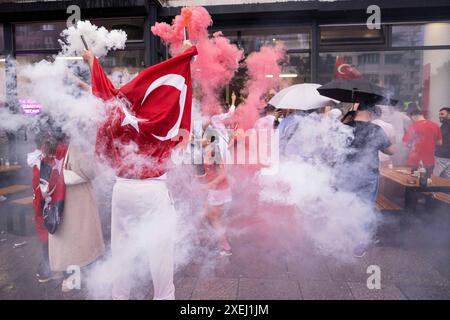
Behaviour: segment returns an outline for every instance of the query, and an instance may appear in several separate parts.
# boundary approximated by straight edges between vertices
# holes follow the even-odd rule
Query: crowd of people
[[[260,118],[254,124],[255,129],[276,129],[279,134],[279,154],[284,157],[301,153],[301,147],[292,142],[293,137],[299,129],[299,118],[306,117],[319,113],[324,117],[330,117],[337,124],[351,128],[352,136],[347,145],[348,151],[342,163],[333,163],[338,169],[338,186],[343,190],[354,194],[362,201],[374,207],[379,187],[379,166],[408,165],[415,171],[422,165],[428,173],[450,179],[450,108],[444,107],[439,112],[440,126],[425,118],[423,111],[416,105],[410,105],[406,112],[373,103],[358,103],[351,106],[351,112],[337,106],[308,111],[289,109],[279,109],[269,104],[261,110]],[[99,213],[92,182],[96,174],[94,155],[87,154],[63,133],[50,126],[38,133],[36,140],[36,150],[28,155],[28,165],[33,168],[33,187],[36,230],[42,245],[42,261],[36,274],[41,283],[56,278],[63,278],[62,291],[69,291],[72,287],[67,282],[67,268],[72,265],[87,267],[105,254],[105,247]],[[153,281],[155,299],[175,299],[175,288],[173,282],[174,269],[175,207],[167,185],[165,168],[157,173],[143,176],[142,168],[134,168],[125,175],[118,173],[112,195],[111,247],[113,259],[121,252],[129,250],[127,246],[132,238],[130,232],[143,221],[150,220],[155,227],[149,234],[147,250],[149,266]],[[203,160],[196,177],[205,190],[204,217],[215,233],[219,257],[230,256],[233,252],[222,217],[227,204],[233,201],[233,197],[226,166],[223,161],[236,142],[234,114],[239,107],[235,105],[236,96],[233,92],[231,106],[222,113],[212,116],[204,126],[204,131],[201,141],[203,148]],[[112,290],[112,299],[126,299],[130,297],[131,285],[125,274],[115,279]],[[95,66],[95,56],[86,50],[82,55],[92,70]],[[117,261],[125,273],[132,269],[132,261]],[[4,134],[0,131],[0,152],[4,154]],[[364,248],[354,254],[362,257]],[[403,156],[404,150],[408,150],[407,159]],[[57,222],[59,212],[63,218]],[[49,231],[52,225],[57,229]],[[84,83],[84,89],[89,90]]]

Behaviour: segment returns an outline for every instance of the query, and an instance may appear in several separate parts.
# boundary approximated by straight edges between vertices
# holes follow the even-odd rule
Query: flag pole
[[[184,41],[185,41],[189,40],[188,33],[188,29],[186,25],[184,27]]]
[[[183,22],[184,26],[183,30],[184,32],[184,41],[182,42],[185,42],[189,40],[188,27],[190,20],[190,15],[183,15],[182,13],[183,18]]]
[[[82,35],[80,35],[81,39],[86,50],[89,50],[87,43],[85,40],[84,36]]]

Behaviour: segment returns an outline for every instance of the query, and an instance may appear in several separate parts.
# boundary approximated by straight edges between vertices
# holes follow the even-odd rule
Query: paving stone
[[[409,285],[401,284],[397,286],[408,299],[417,300],[450,300],[450,287],[446,286],[447,287],[439,286],[425,286]]]
[[[289,274],[289,278],[299,280],[314,280],[331,281],[331,276],[328,268],[326,264],[325,259],[307,255],[304,256],[291,256],[287,258],[287,267]]]
[[[338,261],[334,259],[328,259],[326,264],[328,268],[330,276],[333,281],[342,282],[349,282],[347,281],[356,282],[365,282],[368,276],[367,269],[370,264],[366,259],[356,259],[356,258],[346,262]]]
[[[418,246],[392,241],[387,245],[370,248],[365,257],[347,263],[331,258],[325,258],[319,255],[310,241],[295,242],[289,235],[278,239],[264,234],[264,229],[269,226],[266,221],[255,223],[256,231],[247,230],[242,234],[236,233],[232,235],[233,255],[227,258],[220,258],[211,250],[201,249],[196,259],[187,265],[178,269],[175,276],[176,299],[353,299],[450,299],[450,252],[447,246],[430,247],[426,243]],[[82,284],[83,289],[62,294],[58,280],[39,285],[34,274],[42,252],[35,236],[22,237],[17,235],[1,234],[0,238],[8,239],[0,244],[0,300],[15,299],[110,299],[110,288],[103,289],[105,296],[96,296]],[[153,291],[151,277],[147,274],[141,277],[132,292],[132,299],[153,299]],[[369,290],[366,286],[368,265],[378,265],[381,270],[381,290]],[[27,240],[27,245],[14,249],[13,245]]]
[[[211,279],[199,279],[195,287],[192,297],[193,300],[235,300],[237,296],[238,286],[238,279],[213,278]]]
[[[369,289],[365,283],[361,283],[349,282],[348,285],[353,295],[356,300],[405,300],[407,299],[403,293],[394,285],[381,285],[381,289]]]
[[[300,282],[300,288],[302,296],[306,300],[350,300],[354,299],[349,287],[345,282],[326,281],[304,280]]]
[[[192,296],[197,280],[196,278],[190,277],[185,277],[177,279],[174,281],[175,287],[175,298],[178,300],[188,300],[192,298]]]
[[[222,258],[220,263],[217,266],[215,270],[217,276],[224,277],[237,278],[241,277],[248,278],[288,279],[286,262],[284,258],[279,256],[278,257],[266,251],[266,252],[259,250],[246,251],[238,248],[239,249],[233,249],[233,255],[227,258]],[[249,252],[252,252],[251,256],[249,256]]]
[[[449,279],[442,275],[435,266],[432,265],[432,261],[430,261],[417,252],[413,251],[408,251],[397,248],[386,247],[384,248],[378,248],[372,252],[367,259],[368,264],[374,264],[380,267],[382,279],[382,283],[397,284],[429,285],[446,286],[450,286]]]
[[[302,299],[297,281],[286,280],[266,279],[240,278],[239,283],[238,300],[297,300]]]

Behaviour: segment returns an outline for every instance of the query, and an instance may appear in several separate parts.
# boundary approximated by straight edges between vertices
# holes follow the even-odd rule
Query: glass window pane
[[[310,72],[310,53],[291,53],[287,55],[282,67],[280,76],[281,80],[281,87],[287,87],[292,85],[311,81]],[[224,101],[230,103],[231,94],[234,90],[238,95],[237,103],[239,104],[242,100],[239,94],[244,87],[247,79],[246,68],[239,68],[235,76],[230,83],[224,90]],[[273,89],[278,90],[278,87]]]
[[[66,23],[63,21],[59,22],[32,23],[22,24],[16,24],[15,28],[16,50],[33,50],[46,49],[59,50],[60,46],[57,39],[60,39],[60,34],[62,30],[66,28]]]
[[[357,44],[375,44],[384,43],[384,34],[383,29],[368,29],[366,25],[357,25],[347,26],[343,25],[335,26],[328,26],[324,25],[320,27],[320,41],[321,45],[330,45]]]
[[[0,53],[4,51],[4,38],[3,29],[3,25],[0,24]]]
[[[100,27],[101,26],[105,27],[107,30],[118,29],[125,31],[127,34],[127,41],[143,41],[144,37],[144,17],[129,17],[125,18],[103,19],[92,19],[91,22],[96,25]]]
[[[366,57],[367,53],[361,52],[321,53],[319,57],[319,83],[325,83],[332,80],[334,76],[336,57],[352,57],[353,64],[365,77],[378,84],[389,89],[399,101],[398,106],[403,107],[411,102],[415,102],[424,109],[428,113],[430,118],[437,121],[438,110],[447,105],[450,100],[450,59],[450,50],[408,50],[402,51],[378,52],[379,60],[375,63],[369,63]]]
[[[234,31],[228,31],[225,30],[221,31],[225,38],[226,37],[230,42],[231,43],[237,45],[239,47],[240,45],[238,37],[238,32],[233,30]]]
[[[6,101],[6,84],[5,65],[5,57],[1,55],[0,56],[0,108],[4,106]]]
[[[310,49],[310,33],[309,28],[270,28],[272,29],[242,30],[241,35],[241,44],[246,54],[259,50],[263,45],[275,43],[277,41],[283,41],[287,50],[293,50]]]
[[[282,70],[280,77],[282,77],[283,86],[287,86],[301,83],[310,82],[310,55],[307,53],[297,53],[295,54],[288,54],[286,61],[283,65]]]
[[[392,25],[392,45],[396,47],[403,46],[421,46],[444,45],[450,45],[450,23],[426,23],[428,24],[412,25]]]
[[[109,52],[106,58],[101,59],[101,63],[105,71],[110,77],[115,86],[120,86],[130,80],[140,71],[145,67],[145,55],[144,50],[120,50]]]

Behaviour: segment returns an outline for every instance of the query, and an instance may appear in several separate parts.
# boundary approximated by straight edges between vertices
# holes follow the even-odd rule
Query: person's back
[[[383,119],[383,111],[379,106],[375,106],[375,118],[372,122],[372,123],[377,125],[382,128],[384,132],[387,136],[393,145],[394,144],[395,144],[396,139],[396,135],[394,127],[392,124],[384,120]],[[391,156],[387,155],[380,151],[378,152],[379,156],[379,160],[381,164],[391,162]]]
[[[408,158],[408,165],[414,168],[418,167],[421,160],[426,168],[430,168],[434,167],[435,161],[435,152],[436,146],[442,139],[440,128],[436,123],[426,119],[420,114],[412,114],[411,116],[414,121],[408,129],[403,138],[403,142],[410,145],[411,147]]]
[[[352,166],[360,168],[371,173],[378,174],[379,161],[378,152],[379,152],[390,146],[391,143],[381,127],[376,124],[367,121],[357,121],[357,120],[349,123],[348,125],[354,128],[354,138],[350,144],[352,151],[347,157],[347,161],[351,163]]]
[[[450,159],[450,108],[442,108],[440,112],[440,114],[441,128],[440,126],[443,141],[441,145],[436,146],[436,150],[435,155],[440,158]],[[441,114],[442,112],[443,116],[441,118]]]
[[[378,186],[379,163],[378,152],[381,151],[387,154],[392,154],[391,146],[391,142],[381,127],[370,122],[373,116],[373,106],[369,105],[360,105],[356,115],[355,119],[347,124],[352,127],[354,136],[349,145],[349,153],[347,154],[345,164],[339,168],[338,176],[340,181],[341,187],[345,190],[356,193],[360,199],[373,203],[376,197]]]
[[[435,162],[434,175],[443,177],[444,178],[450,179],[450,108],[446,107],[440,109],[439,114],[439,118],[441,123],[442,145],[437,145],[436,147],[435,158],[436,156]]]

